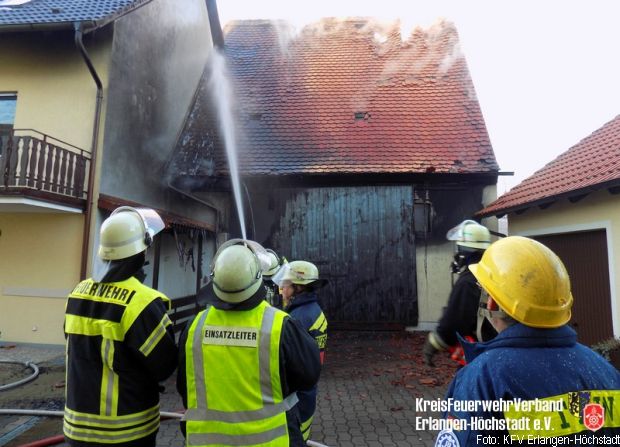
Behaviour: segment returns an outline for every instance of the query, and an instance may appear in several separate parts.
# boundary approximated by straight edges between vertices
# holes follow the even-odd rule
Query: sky
[[[500,176],[498,183],[498,196],[507,191],[608,122],[620,113],[620,1],[611,0],[310,0],[218,0],[218,9],[222,26],[229,20],[244,19],[285,19],[298,29],[323,17],[372,17],[382,20],[400,20],[402,32],[408,34],[416,27],[428,28],[439,19],[447,19],[456,25],[462,51],[466,59],[498,163],[502,172],[513,172],[514,176]]]

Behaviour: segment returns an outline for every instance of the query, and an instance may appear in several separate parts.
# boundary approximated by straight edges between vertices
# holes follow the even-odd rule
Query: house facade
[[[225,53],[233,92],[232,110],[247,235],[290,260],[307,260],[315,263],[330,285],[320,291],[321,302],[332,327],[373,328],[432,327],[439,317],[452,285],[450,267],[454,246],[444,238],[448,230],[496,198],[496,182],[499,171],[464,58],[459,49],[457,32],[453,25],[444,21],[426,30],[418,29],[410,36],[401,36],[398,24],[379,24],[369,19],[325,19],[296,32],[284,22],[242,21],[229,23],[224,30]],[[223,153],[223,142],[209,134],[209,109],[214,97],[207,95],[211,74],[205,76],[203,95],[198,95],[177,147],[178,182],[197,192],[230,191],[230,170]],[[242,233],[234,208],[228,210],[230,233]],[[485,223],[494,226],[494,218]]]
[[[591,345],[620,335],[620,217],[617,212],[620,201],[620,115],[609,122],[582,140],[479,212],[480,216],[508,216],[510,234],[531,237],[547,245],[560,256],[570,275],[574,299],[573,314],[570,323],[577,331],[580,342]]]
[[[35,0],[0,8],[0,307],[0,332],[3,341],[42,343],[64,343],[62,326],[66,296],[72,287],[95,270],[99,225],[119,205],[145,206],[160,210],[167,228],[148,255],[147,284],[158,287],[171,298],[192,295],[203,281],[202,259],[209,259],[215,248],[216,212],[199,201],[170,189],[165,173],[168,160],[213,47],[208,10],[204,1],[182,0],[173,4],[162,0],[144,1],[119,1]]]

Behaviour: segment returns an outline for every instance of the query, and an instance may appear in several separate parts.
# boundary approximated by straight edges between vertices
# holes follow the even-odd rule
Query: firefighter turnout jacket
[[[445,347],[458,346],[457,334],[464,336],[476,337],[476,333],[478,313],[481,291],[476,279],[466,265],[458,274],[458,278],[451,290],[447,305],[444,309],[441,317],[435,330],[435,335],[439,337],[441,343]],[[483,339],[488,340],[494,337],[497,334],[488,321],[485,320],[483,324]]]
[[[296,391],[310,388],[319,380],[320,368],[318,348],[310,336],[284,312],[269,305],[264,299],[264,291],[261,290],[248,300],[238,304],[230,304],[212,298],[206,307],[181,334],[177,387],[187,411],[181,425],[188,446],[304,446],[299,426]]]
[[[620,372],[594,351],[578,343],[575,331],[566,325],[552,329],[537,329],[518,323],[504,330],[493,340],[483,343],[469,343],[462,341],[468,365],[459,371],[450,386],[444,401],[453,404],[446,413],[446,421],[452,424],[439,434],[436,445],[470,446],[490,444],[513,445],[599,444],[606,439],[587,441],[594,437],[605,437],[609,440],[620,434]],[[589,408],[597,411],[589,422],[585,416]],[[554,443],[549,437],[564,436]],[[600,425],[596,427],[588,424],[597,420]]]
[[[67,339],[67,361],[66,402],[64,418],[64,435],[71,445],[113,444],[117,446],[128,445],[140,445],[140,441],[148,440],[147,444],[154,444],[159,425],[159,382],[170,376],[176,365],[177,350],[170,320],[166,312],[171,301],[164,295],[144,285],[133,276],[123,281],[99,284],[90,278],[78,284],[68,298],[65,317],[65,332]]]
[[[285,310],[292,317],[301,323],[302,327],[315,339],[320,351],[321,364],[323,364],[327,339],[327,320],[319,305],[316,292],[305,292],[295,296],[293,298]],[[310,436],[310,431],[314,413],[316,408],[317,390],[317,386],[314,386],[311,390],[299,392],[299,409],[301,420],[301,427],[303,438],[307,441]]]

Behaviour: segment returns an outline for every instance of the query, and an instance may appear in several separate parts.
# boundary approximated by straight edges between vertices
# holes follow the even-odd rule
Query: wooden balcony
[[[52,203],[83,209],[86,202],[88,173],[90,166],[90,153],[70,144],[54,138],[32,129],[14,129],[7,133],[0,134],[0,196],[20,196]]]

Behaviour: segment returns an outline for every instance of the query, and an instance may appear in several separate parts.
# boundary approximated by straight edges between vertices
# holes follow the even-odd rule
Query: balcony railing
[[[7,133],[0,134],[0,194],[10,192],[27,194],[31,192],[44,193],[45,196],[56,198],[86,199],[87,180],[90,164],[90,153],[70,144],[54,138],[32,129],[14,129]]]

